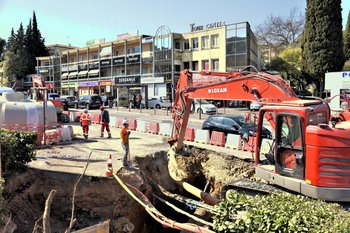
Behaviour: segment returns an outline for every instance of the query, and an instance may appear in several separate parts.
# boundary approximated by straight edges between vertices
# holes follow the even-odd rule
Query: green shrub
[[[0,130],[1,159],[3,173],[15,169],[22,168],[29,162],[35,159],[35,147],[36,149],[35,143],[37,139],[37,134],[30,132],[24,132],[4,130]]]
[[[332,204],[321,201],[308,198],[304,196],[287,194],[274,194],[263,196],[258,195],[253,197],[230,190],[227,193],[227,198],[219,203],[213,216],[214,228],[219,232],[323,232],[327,233],[340,232],[350,232],[350,214],[344,210],[337,204]]]

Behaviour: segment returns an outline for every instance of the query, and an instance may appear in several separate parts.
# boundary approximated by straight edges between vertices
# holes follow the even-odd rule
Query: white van
[[[6,93],[4,92],[10,93],[14,93],[14,90],[12,88],[8,87],[0,86],[0,95],[1,97],[2,93]]]

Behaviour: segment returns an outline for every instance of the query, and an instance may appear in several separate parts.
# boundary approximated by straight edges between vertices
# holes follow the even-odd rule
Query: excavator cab
[[[282,175],[296,178],[300,179],[304,179],[305,170],[304,161],[304,155],[302,129],[302,121],[300,116],[296,114],[288,113],[282,113],[277,115],[276,135],[275,158],[275,168],[277,173]]]

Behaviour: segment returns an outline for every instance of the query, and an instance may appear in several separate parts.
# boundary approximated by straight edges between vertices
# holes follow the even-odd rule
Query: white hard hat
[[[123,126],[125,124],[129,125],[128,120],[126,119],[123,120]]]
[[[86,109],[85,108],[83,112],[85,113],[88,113],[88,110]]]

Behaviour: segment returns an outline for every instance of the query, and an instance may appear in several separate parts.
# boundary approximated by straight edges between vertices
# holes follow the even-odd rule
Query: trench
[[[68,227],[71,215],[72,197],[72,189],[79,175],[66,173],[38,170],[29,168],[24,172],[11,174],[6,180],[3,194],[8,204],[8,208],[12,215],[12,220],[17,226],[16,232],[32,232],[35,223],[43,214],[46,199],[51,189],[56,189],[57,193],[51,205],[51,226],[54,232],[63,232]],[[77,222],[73,230],[81,229],[109,219],[110,223],[110,232],[143,232],[147,233],[164,232],[181,232],[170,228],[165,228],[151,217],[119,184],[114,178],[98,177],[85,177],[80,181],[77,191],[75,206]],[[183,156],[177,161],[187,173],[186,181],[202,190],[206,187],[206,191],[218,197],[223,184],[235,178],[242,178],[251,177],[254,172],[253,165],[233,157],[216,153],[216,152],[193,148],[187,148],[187,155]],[[155,207],[167,217],[179,222],[188,222],[189,218],[185,217],[166,205],[155,199],[152,193],[162,197],[182,209],[190,213],[195,212],[190,207],[165,197],[160,191],[154,188],[154,182],[160,185],[170,192],[197,199],[178,187],[169,175],[167,152],[159,151],[144,157],[135,157],[133,162],[138,167],[137,172],[123,171],[122,179],[145,194]]]

